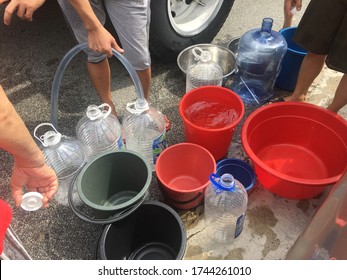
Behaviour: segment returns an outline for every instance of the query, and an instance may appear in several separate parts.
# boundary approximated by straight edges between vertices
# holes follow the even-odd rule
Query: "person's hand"
[[[40,7],[44,4],[45,0],[0,0],[0,4],[10,1],[5,10],[3,20],[6,25],[10,25],[12,16],[15,11],[17,10],[17,16],[22,19],[30,22],[33,21],[33,13]]]
[[[285,18],[289,18],[289,19],[293,17],[292,10],[294,8],[296,8],[297,11],[300,11],[302,7],[302,0],[284,0],[284,14]]]
[[[112,55],[112,48],[119,52],[119,53],[123,53],[124,51],[117,43],[114,37],[101,25],[100,26],[100,27],[96,29],[88,31],[88,47],[93,50],[97,52],[105,54],[109,57],[113,56]]]
[[[54,171],[48,165],[44,164],[40,166],[34,167],[25,167],[21,166],[15,161],[12,172],[11,182],[10,182],[12,196],[15,201],[17,207],[21,205],[23,195],[22,190],[25,185],[28,191],[40,192],[44,196],[42,201],[44,207],[48,207],[48,203],[52,198],[58,189],[58,180]]]
[[[283,28],[286,28],[291,27],[292,23],[293,13],[293,9],[295,9],[298,11],[300,11],[302,6],[302,0],[284,0],[284,19]]]

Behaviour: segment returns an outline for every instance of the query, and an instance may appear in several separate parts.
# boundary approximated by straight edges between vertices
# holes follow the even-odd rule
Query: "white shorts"
[[[150,14],[150,0],[89,0],[90,3],[96,15],[101,23],[105,25],[106,11],[117,33],[121,45],[124,50],[124,55],[136,70],[144,70],[150,67],[151,61],[149,50],[149,36]],[[68,0],[58,0],[62,10],[78,42],[83,43],[88,41],[88,34],[81,19],[76,11],[71,5]],[[103,60],[106,56],[88,49],[86,52],[88,56],[88,62],[97,63]]]

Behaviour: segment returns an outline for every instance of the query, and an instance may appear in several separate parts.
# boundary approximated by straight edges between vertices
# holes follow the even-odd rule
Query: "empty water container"
[[[164,115],[155,108],[149,106],[146,100],[142,98],[138,98],[135,103],[127,103],[127,113],[124,117],[122,122],[126,144],[126,149],[138,152],[146,158],[151,166],[154,172],[156,161],[162,151],[167,147],[166,142],[166,132]]]
[[[111,114],[111,107],[105,103],[99,106],[93,105],[88,106],[86,113],[79,121],[76,127],[76,131],[77,139],[83,143],[87,159],[88,162],[100,154],[107,151],[123,149],[124,145],[122,137],[122,130],[121,125],[117,117]]]
[[[272,30],[273,19],[264,17],[261,28],[251,30],[247,32],[240,38],[237,58],[236,61],[236,68],[234,80],[230,88],[239,95],[246,104],[261,104],[265,102],[273,96],[273,86],[280,71],[283,58],[287,50],[287,44],[285,38],[277,32]]]
[[[221,176],[214,174],[210,175],[210,185],[206,188],[204,202],[204,211],[206,228],[211,229],[211,238],[216,241],[223,243],[232,241],[240,235],[242,231],[247,208],[248,198],[247,192],[243,185],[230,174],[226,173]]]
[[[53,125],[49,123],[42,123],[35,128],[34,133],[35,138],[39,140],[42,145],[42,149],[46,162],[56,173],[58,179],[59,187],[57,192],[54,196],[55,200],[60,204],[68,206],[68,191],[75,175],[82,167],[85,161],[85,155],[82,143],[77,139],[63,135],[57,131]],[[38,129],[45,126],[49,126],[53,130],[49,130],[39,137],[37,135]],[[77,195],[76,191],[74,194]]]
[[[222,86],[223,76],[223,71],[221,67],[216,63],[212,59],[211,53],[209,51],[201,49],[200,47],[194,47],[192,51],[195,60],[197,60],[197,63],[192,65],[187,69],[186,84],[186,92],[198,87],[209,85]]]

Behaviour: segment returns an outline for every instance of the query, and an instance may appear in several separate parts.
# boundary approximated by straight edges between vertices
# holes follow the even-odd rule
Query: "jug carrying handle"
[[[234,187],[235,183],[234,178],[231,174],[227,174],[227,173],[221,176],[218,175],[214,173],[212,173],[209,178],[211,183],[214,190],[217,194],[222,192],[223,191],[227,191],[231,192],[234,191]],[[227,187],[223,186],[222,182],[221,184],[220,182],[225,175],[229,176],[233,181],[233,182],[234,183]]]
[[[107,107],[107,111],[105,110],[103,110],[103,116],[104,118],[108,117],[111,113],[111,109],[112,110],[110,105],[106,103],[104,103],[99,106],[97,107],[101,109],[103,109],[101,108]]]
[[[58,118],[58,103],[59,91],[63,73],[65,69],[69,63],[80,51],[88,48],[88,43],[83,43],[75,46],[67,53],[65,55],[59,64],[54,77],[52,85],[51,102],[51,121],[54,126],[58,128],[57,120]],[[145,101],[142,85],[134,67],[130,63],[125,57],[118,52],[112,48],[112,54],[121,62],[128,72],[131,77],[134,84],[138,99],[142,101]]]
[[[127,103],[126,108],[130,113],[134,114],[139,115],[144,112],[148,110],[149,108],[148,104],[146,101],[145,106],[142,106],[142,108],[138,106],[139,102],[135,101],[136,102]]]
[[[36,127],[34,130],[33,134],[36,139],[41,142],[41,144],[45,147],[46,147],[48,146],[44,143],[43,138],[45,136],[41,135],[39,138],[36,134],[37,134],[37,131],[40,127],[45,126],[51,126],[58,135],[61,135],[56,129],[52,123],[42,123],[37,126]]]
[[[94,120],[101,118],[105,118],[109,116],[111,114],[111,110],[112,110],[110,105],[106,103],[104,103],[102,104],[98,106],[97,106],[100,110],[101,108],[102,115],[94,116],[88,114],[88,110],[87,113],[87,115],[89,119],[93,121]],[[105,107],[108,107],[107,111],[102,109]]]
[[[202,52],[203,54],[203,49],[199,47],[194,47],[192,50],[193,56],[194,54],[194,59],[196,60],[200,60],[201,58]],[[200,53],[200,55],[196,52],[199,51]]]

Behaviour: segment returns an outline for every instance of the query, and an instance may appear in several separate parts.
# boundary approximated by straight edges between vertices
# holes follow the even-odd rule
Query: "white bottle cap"
[[[29,192],[25,194],[24,194],[22,198],[22,201],[21,206],[24,210],[29,211],[35,211],[41,208],[43,204],[42,202],[43,196],[41,193],[37,192]]]

